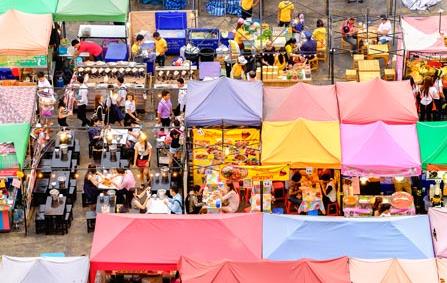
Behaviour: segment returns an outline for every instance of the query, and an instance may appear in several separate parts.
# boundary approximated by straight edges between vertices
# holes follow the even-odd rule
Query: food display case
[[[156,30],[159,32],[161,37],[167,41],[168,47],[167,55],[178,55],[182,46],[186,45],[187,16],[186,12],[156,12],[155,15],[156,26]]]
[[[193,29],[188,29],[187,36],[189,44],[190,43],[194,46],[198,47],[200,49],[204,48],[208,48],[217,49],[220,41],[220,33],[218,29],[214,28],[195,28]]]
[[[84,76],[85,82],[89,88],[89,92],[88,96],[89,100],[89,107],[93,107],[94,103],[94,99],[96,95],[104,95],[107,91],[108,85],[117,85],[117,78],[123,76],[129,93],[134,93],[137,104],[137,109],[144,109],[145,101],[145,89],[147,86],[147,70],[145,64],[139,64],[135,62],[119,61],[121,62],[111,62],[107,63],[101,61],[95,62],[88,61],[79,65],[75,69],[75,76]],[[74,84],[75,88],[78,85]]]

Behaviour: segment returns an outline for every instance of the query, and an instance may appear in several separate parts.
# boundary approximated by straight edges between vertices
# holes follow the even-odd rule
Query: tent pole
[[[394,1],[393,16],[393,46],[395,46],[396,30],[396,6],[397,0],[391,0]]]
[[[21,184],[22,198],[22,202],[24,214],[24,219],[25,233],[25,237],[26,237],[28,233],[27,225],[27,216],[26,212],[27,206],[26,202],[27,198],[27,194],[26,190],[24,190],[23,180],[21,180]]]
[[[334,49],[331,48],[330,53],[330,68],[329,68],[331,72],[331,84],[334,84],[335,83],[334,76]]]

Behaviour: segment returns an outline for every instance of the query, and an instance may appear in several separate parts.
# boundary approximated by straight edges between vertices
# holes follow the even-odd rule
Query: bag
[[[104,121],[104,115],[103,113],[102,115],[103,111],[101,104],[100,106],[98,106],[95,112],[95,114],[94,112],[91,119],[93,120],[96,119],[100,119],[100,121]],[[100,108],[101,110],[101,118],[98,113]]]
[[[179,200],[175,199],[174,198],[174,202],[177,202],[179,205],[181,209],[182,213],[183,215],[184,213],[184,208],[182,204]],[[175,213],[171,211],[171,214],[177,214]]]

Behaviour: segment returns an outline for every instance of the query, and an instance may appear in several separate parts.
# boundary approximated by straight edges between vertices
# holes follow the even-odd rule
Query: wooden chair
[[[327,216],[338,216],[340,215],[339,206],[337,202],[333,203],[328,204],[327,211]]]
[[[325,64],[327,61],[327,51],[326,46],[325,46],[321,48],[317,48],[317,57],[319,61],[323,61]]]
[[[353,69],[347,69],[345,73],[345,79],[348,81],[357,81],[357,70]]]
[[[310,67],[311,71],[317,71],[319,68],[319,61],[317,56],[316,56],[312,59],[308,60]]]
[[[383,79],[389,81],[395,81],[396,79],[396,74],[395,69],[385,69],[384,71],[384,75]]]
[[[353,57],[353,63],[352,68],[357,70],[358,68],[358,61],[360,61],[364,60],[364,55],[362,54],[354,54]]]

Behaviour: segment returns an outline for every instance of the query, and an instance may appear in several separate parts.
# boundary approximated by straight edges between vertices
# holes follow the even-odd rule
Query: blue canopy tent
[[[432,241],[430,231],[428,215],[381,218],[353,218],[331,217],[299,216],[292,216],[268,214],[264,214],[263,223],[263,258],[274,260],[293,260],[302,258],[327,259],[344,256],[368,259],[394,258],[405,259],[425,259],[434,257]]]
[[[258,81],[249,82],[224,78],[208,81],[191,81],[188,85],[188,92],[186,104],[186,123],[188,127],[195,126],[218,126],[222,125],[239,126],[260,126],[262,122],[262,118],[263,108],[262,104],[263,100],[263,94],[262,83]]]

